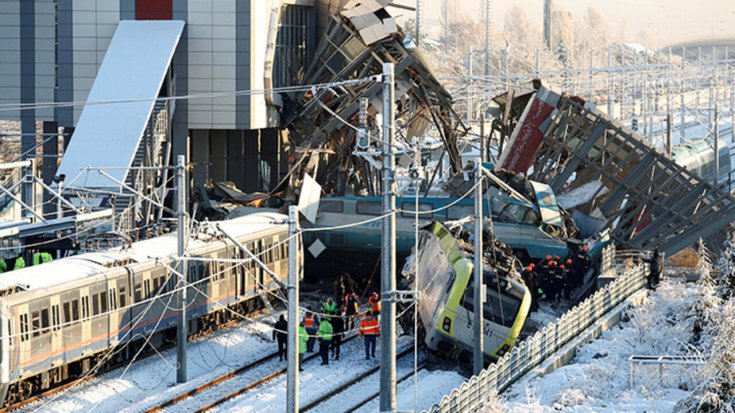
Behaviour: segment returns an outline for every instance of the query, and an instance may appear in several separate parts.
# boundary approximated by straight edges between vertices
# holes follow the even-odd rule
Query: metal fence
[[[472,377],[428,410],[430,412],[474,412],[480,410],[491,395],[500,393],[513,383],[538,366],[607,313],[646,285],[646,277],[649,270],[647,264],[643,263],[625,271],[613,282],[598,291],[590,297],[561,316],[557,320],[523,341],[510,352],[478,375]],[[615,253],[613,249],[606,251],[608,263],[616,262],[618,257],[610,257]]]

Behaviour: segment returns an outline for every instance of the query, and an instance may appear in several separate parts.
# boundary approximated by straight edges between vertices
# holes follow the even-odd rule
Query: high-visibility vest
[[[38,252],[33,254],[33,265],[38,265],[44,263],[50,262],[52,260],[52,256],[47,252]]]
[[[333,328],[330,322],[326,320],[322,320],[319,326],[318,336],[324,341],[330,341],[332,340],[333,332]]]
[[[304,317],[304,324],[305,328],[312,328],[315,326],[315,322],[314,315],[312,314],[306,314]]]
[[[301,354],[305,353],[307,349],[308,335],[304,327],[300,326],[299,327],[299,331],[298,335],[299,339],[299,353],[302,353]]]
[[[370,307],[372,312],[375,313],[379,313],[381,310],[381,302],[379,298],[371,296],[369,299]]]
[[[337,309],[337,305],[335,302],[329,303],[330,302],[325,302],[322,307],[323,307],[323,311],[328,314],[331,313],[335,313],[336,315]]]
[[[13,267],[14,270],[18,270],[24,268],[25,266],[25,262],[22,256],[15,259],[14,269]]]
[[[375,335],[379,334],[379,324],[376,318],[371,316],[367,316],[361,321],[359,331],[360,335]]]

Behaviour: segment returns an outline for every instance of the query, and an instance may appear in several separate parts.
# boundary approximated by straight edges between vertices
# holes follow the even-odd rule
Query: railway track
[[[125,360],[108,365],[102,368],[95,374],[90,374],[80,379],[73,379],[68,382],[47,390],[16,403],[6,406],[0,408],[0,413],[5,413],[14,411],[28,405],[42,400],[77,386],[103,374],[110,374],[127,365],[128,361]],[[189,340],[201,338],[234,326],[242,322],[237,319],[232,319],[217,326],[208,332],[190,336]],[[175,343],[161,345],[157,350],[160,352],[171,349],[175,347]],[[265,313],[267,309],[263,308],[248,314],[248,317],[255,317]],[[144,353],[137,361],[141,361],[157,352],[151,350]],[[276,352],[250,364],[260,362],[264,359],[278,356]]]
[[[300,407],[300,411],[304,412],[311,411],[328,400],[346,392],[362,381],[368,379],[369,377],[379,373],[380,366],[378,365],[362,373],[351,381],[343,384],[325,393],[318,398]],[[348,412],[353,412],[379,396],[379,391],[371,394],[367,397],[354,404],[349,408],[344,411]],[[400,359],[413,353],[413,347],[410,347],[397,354],[397,359]],[[398,384],[408,379],[414,374],[413,370],[397,378],[397,384]],[[427,361],[419,363],[418,370],[421,370],[426,367]]]
[[[160,403],[146,410],[146,413],[158,412],[182,402],[195,396],[200,395],[213,388],[236,377],[244,374],[264,365],[277,356],[277,352],[275,352],[249,363],[231,372],[222,375],[208,382],[188,391]],[[204,406],[188,411],[201,412],[205,412],[249,391],[282,375],[287,372],[287,368],[279,368],[251,382],[246,385],[229,392],[225,396],[220,397]],[[304,357],[303,361],[305,362],[319,357],[319,353],[315,353]],[[351,341],[358,337],[352,334],[343,340],[343,344]]]

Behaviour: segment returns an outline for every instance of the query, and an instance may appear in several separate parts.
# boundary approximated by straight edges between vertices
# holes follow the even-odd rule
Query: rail
[[[590,297],[562,315],[558,319],[522,342],[494,364],[485,369],[478,375],[474,376],[440,400],[427,411],[433,413],[480,411],[490,395],[500,393],[542,363],[590,326],[633,294],[645,287],[649,266],[639,260],[640,264],[630,269],[626,270],[611,283],[599,290]],[[618,262],[618,255],[614,249],[606,249],[603,262],[614,263]],[[645,253],[639,253],[637,257],[643,257]],[[616,264],[613,268],[619,268]]]

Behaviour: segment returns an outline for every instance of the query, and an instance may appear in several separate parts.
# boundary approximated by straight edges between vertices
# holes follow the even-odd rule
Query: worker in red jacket
[[[380,298],[377,292],[373,292],[369,298],[370,309],[372,312],[376,317],[380,315],[381,309],[381,303]]]
[[[361,321],[359,329],[359,335],[364,337],[366,359],[375,358],[375,353],[377,337],[379,334],[379,322],[373,315],[372,311],[368,311],[367,315]]]

